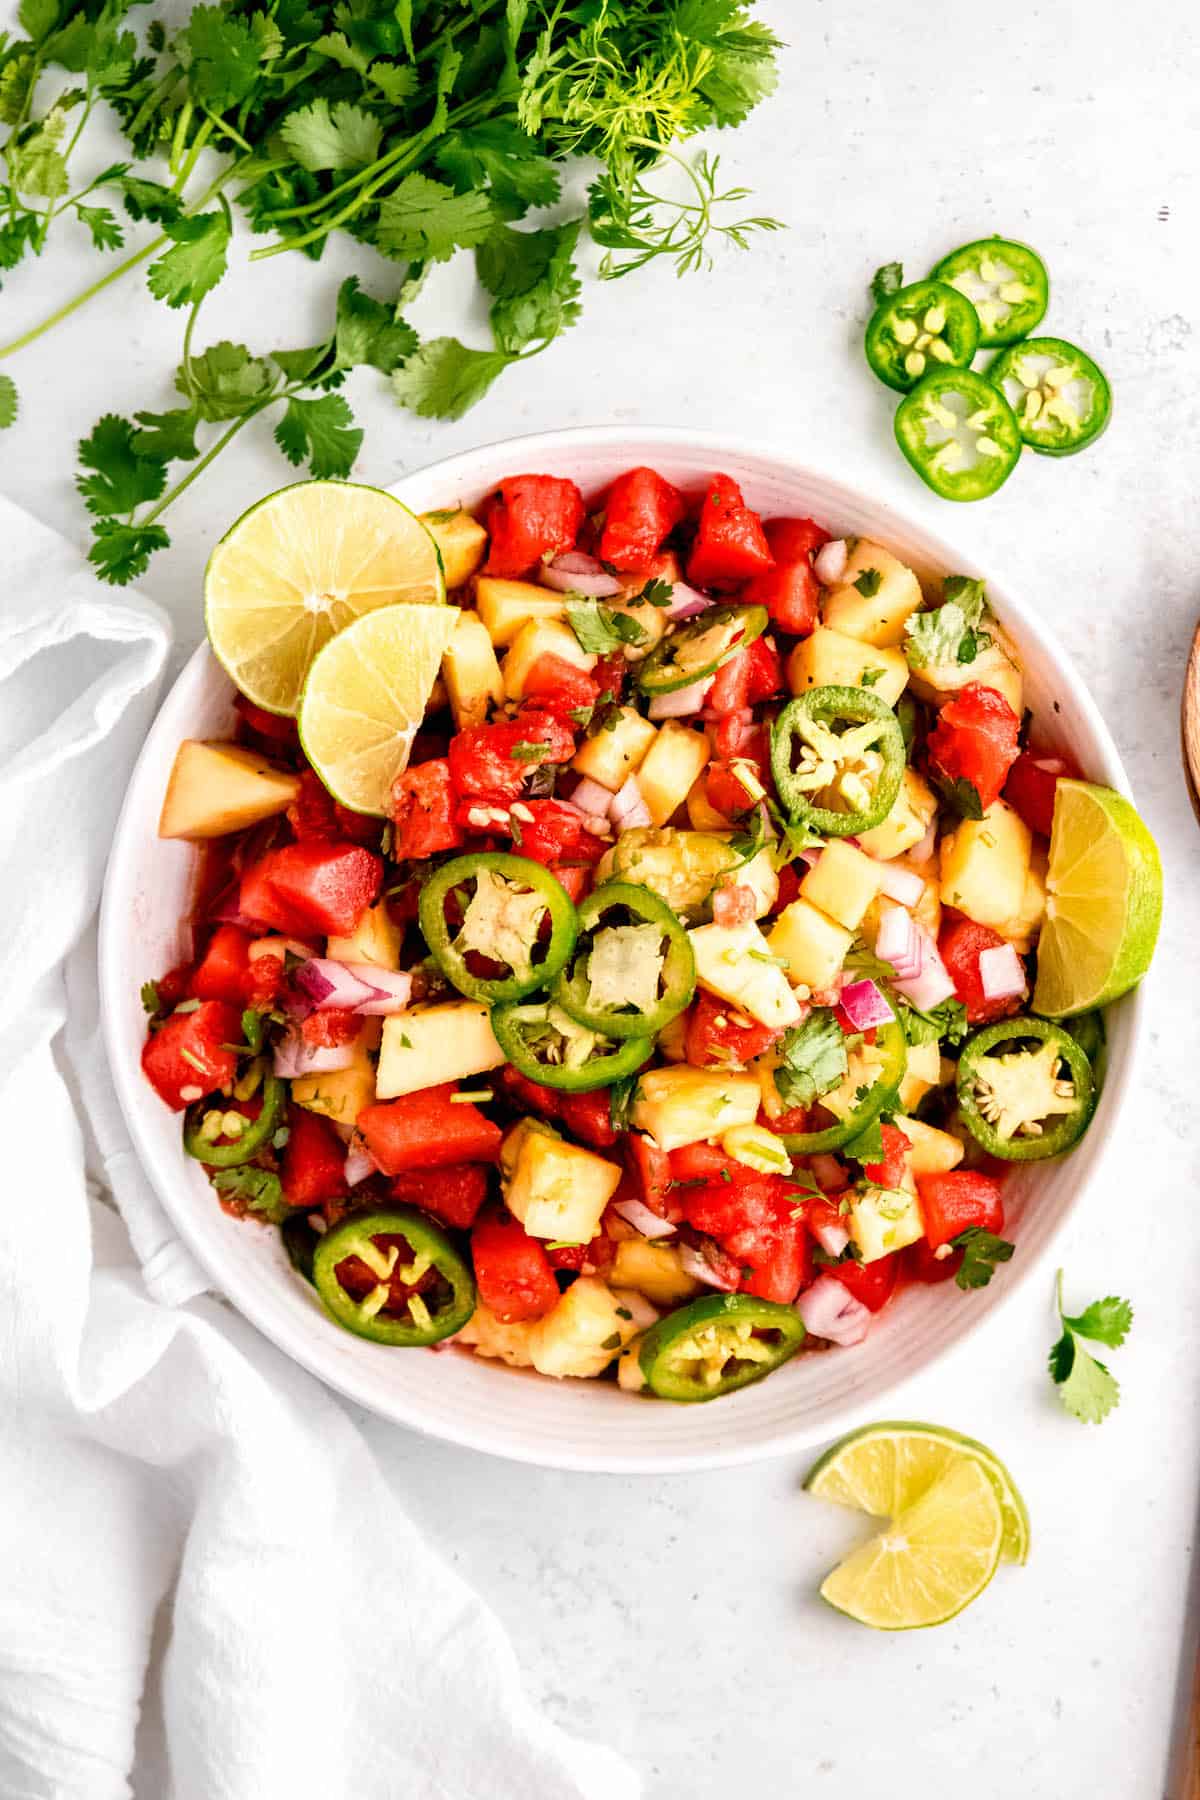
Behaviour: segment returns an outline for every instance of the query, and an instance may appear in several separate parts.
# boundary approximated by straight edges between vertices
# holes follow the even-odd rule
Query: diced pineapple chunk
[[[861,849],[878,860],[889,860],[910,850],[923,839],[937,811],[937,798],[930,787],[916,771],[906,765],[896,798],[889,813],[880,824],[856,835]]]
[[[259,752],[229,743],[185,740],[179,745],[168,781],[158,825],[159,837],[201,840],[241,830],[285,810],[299,793],[300,779],[294,772],[278,768]]]
[[[912,1146],[910,1162],[913,1176],[917,1179],[950,1171],[962,1161],[964,1150],[962,1142],[951,1134],[932,1127],[923,1121],[898,1114],[893,1122],[909,1139]]]
[[[400,964],[400,952],[403,934],[388,913],[386,901],[379,901],[363,913],[353,933],[347,936],[329,936],[326,953],[330,959],[345,963],[367,963],[387,970],[398,971]]]
[[[941,703],[970,683],[977,682],[993,688],[1002,694],[1018,717],[1023,715],[1023,680],[1013,649],[993,619],[989,617],[984,627],[994,641],[979,651],[972,661],[964,664],[957,661],[929,665],[912,671],[912,688],[920,698]]]
[[[591,1378],[600,1375],[635,1337],[658,1317],[641,1295],[625,1289],[610,1289],[595,1276],[580,1276],[562,1296],[556,1306],[531,1329],[530,1351],[534,1367],[545,1376]]]
[[[513,701],[523,697],[525,682],[532,668],[542,655],[551,654],[588,673],[595,665],[597,657],[582,650],[573,632],[566,626],[553,620],[534,620],[522,627],[505,655],[502,676],[505,696]]]
[[[464,610],[459,615],[449,644],[443,655],[441,669],[456,729],[463,730],[486,723],[490,706],[499,706],[504,694],[502,679],[491,638],[477,613]]]
[[[484,527],[462,508],[451,510],[433,511],[421,515],[421,521],[433,538],[441,557],[446,588],[451,590],[464,585],[482,564],[488,546],[488,535]]]
[[[922,605],[922,592],[916,575],[887,550],[867,539],[859,539],[849,557],[840,583],[825,596],[821,611],[826,626],[877,647],[897,647],[903,642],[905,621]],[[870,591],[863,593],[855,583],[860,582]]]
[[[684,802],[695,780],[710,759],[710,745],[706,734],[669,719],[658,731],[655,740],[642,761],[637,774],[638,786],[655,827],[663,826]]]
[[[758,1080],[752,1075],[676,1066],[648,1071],[640,1077],[631,1119],[635,1128],[649,1133],[659,1147],[667,1151],[709,1138],[715,1138],[735,1125],[752,1123],[757,1115],[760,1092]]]
[[[476,608],[497,649],[511,644],[525,625],[533,621],[562,621],[565,617],[565,595],[533,583],[480,576],[475,587]]]
[[[671,1244],[653,1243],[641,1237],[628,1237],[618,1242],[610,1274],[612,1286],[634,1288],[654,1304],[665,1309],[678,1305],[700,1293],[703,1285],[683,1269],[678,1248]]]
[[[853,934],[820,911],[805,898],[799,898],[783,910],[767,938],[768,947],[772,954],[786,960],[788,978],[793,985],[803,985],[811,991],[828,988],[833,985],[853,941]]]
[[[659,1031],[657,1039],[657,1053],[671,1063],[686,1061],[687,1013],[678,1015]]]
[[[505,1322],[498,1319],[483,1302],[479,1301],[470,1320],[453,1339],[454,1343],[474,1349],[477,1355],[498,1359],[513,1367],[533,1367],[532,1342],[540,1321]]]
[[[603,728],[582,743],[572,762],[572,768],[614,792],[618,791],[630,775],[636,773],[657,735],[656,727],[631,707],[623,707],[611,729]]]
[[[382,1101],[442,1083],[470,1077],[503,1065],[506,1059],[492,1032],[487,1006],[466,999],[411,1009],[385,1018],[376,1093]]]
[[[798,695],[813,687],[836,685],[856,687],[866,684],[890,706],[895,706],[908,681],[909,671],[905,656],[898,650],[871,646],[856,638],[825,626],[818,626],[809,637],[798,643],[788,659],[786,673],[791,693]]]
[[[781,1138],[761,1125],[756,1123],[732,1128],[721,1136],[721,1148],[735,1160],[759,1173],[791,1175],[791,1156]]]
[[[567,1141],[527,1118],[511,1129],[501,1147],[501,1165],[506,1203],[531,1236],[552,1240],[587,1243],[596,1234],[604,1209],[622,1179],[620,1166]]]
[[[777,900],[779,891],[779,875],[772,861],[769,850],[763,849],[754,855],[749,861],[734,869],[721,885],[734,885],[746,887],[755,895],[755,918],[761,918],[771,911]]]
[[[986,809],[982,820],[963,819],[953,831],[942,838],[940,848],[940,890],[942,902],[980,923],[997,928],[1022,914],[1031,864],[1032,837],[1028,827],[1007,803],[999,799]]]
[[[782,1028],[797,1022],[802,1010],[760,929],[753,921],[733,926],[710,924],[687,933],[694,953],[697,981],[702,987],[728,1001],[765,1026]]]
[[[290,1092],[293,1103],[328,1118],[336,1124],[352,1127],[362,1111],[376,1100],[376,1069],[369,1053],[377,1034],[363,1031],[354,1046],[354,1061],[347,1067],[336,1071],[293,1078]],[[377,1026],[379,1021],[369,1021]]]
[[[1046,908],[1046,893],[1045,880],[1047,864],[1047,850],[1035,841],[1032,852],[1031,864],[1026,876],[1022,905],[1018,914],[994,928],[1023,955],[1029,951],[1044,919]]]
[[[871,1184],[850,1190],[847,1227],[864,1263],[869,1263],[919,1240],[924,1234],[924,1226],[914,1182],[909,1176],[903,1189],[882,1189]]]
[[[833,839],[826,846],[800,883],[800,895],[848,930],[856,930],[879,890],[878,867],[862,851],[841,840]]]
[[[938,1041],[932,1040],[926,1043],[908,1046],[905,1073],[898,1090],[899,1103],[906,1113],[913,1112],[924,1095],[941,1082],[941,1057]]]
[[[617,1372],[617,1382],[622,1391],[634,1393],[642,1392],[648,1386],[640,1362],[640,1349],[641,1339],[639,1334],[620,1355]]]
[[[879,1080],[884,1066],[884,1056],[876,1046],[863,1044],[849,1053],[847,1061],[847,1072],[838,1085],[821,1096],[821,1106],[839,1119],[849,1118],[861,1105],[864,1091],[873,1088]]]

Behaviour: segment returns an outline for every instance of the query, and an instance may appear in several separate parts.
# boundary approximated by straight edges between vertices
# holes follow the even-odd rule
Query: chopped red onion
[[[620,579],[604,570],[598,560],[582,552],[572,551],[558,556],[542,567],[539,578],[542,584],[560,592],[574,592],[590,598],[611,598],[621,593],[623,585]]]
[[[711,598],[684,583],[676,582],[673,586],[672,598],[665,609],[665,616],[673,620],[679,621],[695,617],[712,607],[715,603]]]
[[[655,1213],[641,1201],[632,1199],[614,1203],[613,1210],[646,1239],[653,1240],[676,1235],[676,1226]]]
[[[868,1308],[854,1296],[835,1277],[823,1275],[796,1301],[796,1308],[807,1330],[816,1336],[845,1347],[860,1343],[868,1334],[872,1316]]]
[[[902,906],[911,908],[919,903],[924,892],[924,880],[911,868],[888,862],[881,862],[878,867],[878,886],[882,893]]]
[[[614,797],[610,790],[591,778],[583,777],[570,795],[570,803],[585,815],[602,818],[607,817]]]
[[[919,1011],[928,1011],[956,995],[956,988],[932,940],[922,927],[915,925],[921,952],[921,965],[918,974],[909,976],[897,976],[894,986]]]
[[[825,586],[835,585],[841,581],[848,561],[849,547],[845,539],[834,539],[822,546],[814,558],[813,567],[818,580]]]
[[[648,709],[648,716],[652,721],[690,716],[700,712],[715,677],[707,677],[681,688],[655,695],[651,700]]]
[[[347,1010],[367,1016],[381,1016],[404,1010],[411,996],[412,980],[409,974],[384,969],[368,963],[344,964],[329,958],[311,958],[294,972],[294,983],[319,1009]]]
[[[275,1047],[273,1061],[274,1073],[282,1079],[293,1079],[308,1075],[338,1072],[351,1066],[357,1055],[355,1042],[333,1046],[317,1046],[308,1044],[295,1026],[289,1026]]]
[[[883,910],[875,942],[875,954],[883,961],[890,963],[899,978],[912,979],[919,975],[923,959],[920,929],[910,914],[900,906],[894,906]]]
[[[823,1251],[828,1255],[835,1258],[840,1257],[849,1242],[849,1232],[840,1220],[830,1220],[821,1222],[808,1218],[808,1228]]]
[[[682,1243],[679,1247],[679,1263],[684,1272],[707,1285],[728,1292],[736,1292],[738,1285],[736,1278],[730,1278],[719,1272],[696,1246]]]
[[[914,862],[919,864],[928,861],[934,854],[937,848],[938,837],[937,824],[937,817],[936,812],[923,837],[908,853]]]
[[[653,826],[653,821],[643,798],[636,776],[632,774],[613,798],[609,810],[610,819],[619,830],[625,830]]]
[[[866,1031],[888,1023],[895,1018],[894,1010],[873,980],[863,979],[854,982],[842,989],[840,1003],[855,1031]]]
[[[364,1148],[355,1144],[349,1151],[344,1162],[344,1178],[348,1186],[352,1188],[360,1184],[375,1172],[376,1166],[373,1160]]]
[[[983,950],[977,959],[984,996],[990,1001],[1024,996],[1027,989],[1026,973],[1022,960],[1012,945],[1008,943]]]

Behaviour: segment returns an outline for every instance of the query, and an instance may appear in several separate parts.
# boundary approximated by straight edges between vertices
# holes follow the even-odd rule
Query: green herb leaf
[[[970,1290],[987,1286],[997,1266],[1010,1260],[1014,1251],[1013,1244],[979,1227],[971,1227],[958,1234],[951,1242],[954,1248],[963,1252],[963,1260],[955,1276],[956,1283],[961,1289]]]
[[[164,222],[164,232],[172,239],[173,247],[149,265],[147,280],[152,293],[172,308],[194,304],[215,287],[226,272],[230,230],[228,218],[223,210]]]
[[[102,579],[118,586],[125,586],[144,572],[153,553],[169,546],[170,539],[164,527],[154,524],[140,526],[125,524],[110,518],[100,518],[93,527],[93,541],[88,553],[88,561],[96,568]]]
[[[934,766],[930,766],[931,779],[950,807],[963,818],[979,821],[983,819],[984,813],[980,794],[976,786],[965,777],[950,778]]]
[[[810,1106],[825,1093],[838,1086],[848,1072],[848,1060],[844,1036],[831,1009],[817,1008],[799,1025],[788,1030],[777,1046],[782,1061],[774,1074],[776,1088],[784,1107]]]
[[[955,1046],[961,1043],[969,1030],[965,1006],[957,1000],[948,1000],[928,1011],[921,1011],[899,996],[899,1017],[909,1046],[916,1046],[945,1039],[948,1044]]]
[[[78,477],[76,485],[90,513],[107,516],[129,514],[141,504],[159,499],[167,481],[165,467],[159,460],[141,455],[135,445],[136,432],[130,421],[112,413],[103,417],[79,446],[79,460],[94,473]]]
[[[1125,1341],[1133,1321],[1133,1310],[1129,1301],[1115,1296],[1109,1296],[1092,1303],[1080,1315],[1063,1317],[1063,1323],[1078,1335],[1113,1348],[1119,1348]]]
[[[982,582],[962,576],[947,577],[943,584],[943,604],[935,609],[914,613],[906,622],[905,654],[912,669],[970,663],[991,641],[990,636],[979,628],[987,610],[985,588]]]
[[[1083,1313],[1071,1317],[1062,1312],[1062,1273],[1059,1269],[1056,1284],[1056,1301],[1064,1331],[1049,1354],[1049,1370],[1065,1408],[1082,1422],[1100,1423],[1119,1402],[1121,1388],[1106,1366],[1084,1349],[1083,1338],[1118,1347],[1124,1342],[1132,1323],[1133,1312],[1129,1302],[1113,1296],[1092,1303]]]
[[[7,429],[14,424],[18,415],[19,406],[18,391],[11,377],[0,372],[0,430]]]
[[[153,1016],[159,1012],[161,1005],[158,989],[156,983],[148,980],[140,989],[140,997],[143,1008],[148,1016]]]
[[[429,262],[446,261],[458,248],[469,248],[484,242],[496,223],[489,197],[477,192],[458,194],[444,183],[416,172],[409,174],[381,204],[374,236],[378,248],[388,255],[407,260],[418,259]]]
[[[290,113],[280,125],[280,136],[297,162],[311,172],[361,169],[372,163],[378,155],[382,139],[382,126],[374,115],[347,101],[338,101],[331,105],[323,96]]]
[[[349,405],[341,395],[329,394],[313,400],[290,398],[284,415],[275,428],[275,441],[291,463],[298,464],[307,459],[311,475],[317,479],[346,478],[362,445],[363,431],[355,425]]]
[[[620,650],[627,644],[637,645],[645,642],[648,635],[644,627],[629,614],[615,611],[593,599],[567,599],[565,607],[567,619],[581,648],[588,654],[606,655]]]
[[[880,572],[877,568],[872,567],[862,571],[856,578],[852,584],[859,593],[865,598],[874,597],[879,591],[882,579]],[[879,671],[875,673],[877,680],[883,671]]]
[[[281,1224],[290,1211],[283,1198],[280,1176],[272,1171],[248,1165],[216,1171],[211,1178],[212,1184],[223,1198],[240,1203],[248,1211],[273,1224]]]
[[[508,367],[511,359],[502,351],[469,349],[451,336],[426,341],[391,377],[392,394],[403,405],[423,417],[457,419],[482,399],[498,376]]]
[[[897,261],[883,265],[877,269],[870,285],[870,293],[877,307],[904,285],[902,264]]]
[[[387,305],[361,290],[357,277],[352,276],[343,282],[338,292],[335,337],[335,367],[342,370],[369,365],[388,375],[418,348],[417,334],[406,322],[397,318]]]

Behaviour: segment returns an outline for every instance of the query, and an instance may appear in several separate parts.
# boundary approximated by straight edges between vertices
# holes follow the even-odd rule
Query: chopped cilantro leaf
[[[901,262],[890,262],[877,269],[870,285],[870,291],[876,306],[880,305],[889,297],[904,285],[903,268]]]
[[[621,650],[626,644],[637,645],[644,643],[648,635],[644,627],[628,614],[601,605],[599,601],[577,598],[567,600],[565,609],[568,621],[582,649],[589,654],[605,655]]]
[[[961,1289],[970,1290],[987,1286],[997,1266],[1011,1259],[1015,1248],[1011,1243],[980,1227],[971,1227],[960,1233],[951,1241],[954,1248],[963,1252],[963,1260],[955,1276],[956,1283]]]
[[[154,1016],[160,1009],[161,1005],[157,985],[152,981],[148,981],[140,988],[140,998],[144,1011],[150,1016]]]
[[[1058,1271],[1055,1296],[1064,1332],[1049,1352],[1049,1370],[1064,1407],[1082,1422],[1100,1423],[1119,1402],[1121,1388],[1106,1366],[1088,1352],[1081,1341],[1085,1339],[1116,1348],[1123,1344],[1133,1321],[1133,1309],[1128,1301],[1111,1295],[1090,1305],[1080,1315],[1068,1316],[1062,1310],[1062,1270]]]
[[[212,1177],[212,1184],[224,1198],[241,1203],[247,1210],[274,1224],[280,1224],[288,1215],[289,1209],[283,1199],[281,1180],[277,1173],[250,1165],[244,1165],[216,1172]]]
[[[816,1009],[799,1025],[787,1030],[778,1047],[781,1061],[774,1075],[777,1092],[785,1107],[811,1106],[820,1096],[838,1086],[847,1073],[848,1061],[844,1037],[832,1010]]]
[[[857,577],[852,584],[864,598],[874,597],[879,591],[882,579],[880,572],[877,568],[872,567],[862,571]]]

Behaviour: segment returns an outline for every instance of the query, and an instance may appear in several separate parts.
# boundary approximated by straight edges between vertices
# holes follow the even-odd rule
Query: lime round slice
[[[1077,780],[1062,780],[1057,784],[1047,879],[1047,912],[1038,943],[1038,971],[1032,1009],[1045,1016],[1065,1017],[1103,1006],[1134,987],[1147,972],[1155,948],[1162,911],[1162,869],[1155,841],[1130,801],[1109,788]]]
[[[212,551],[205,577],[206,627],[213,652],[246,698],[270,712],[294,716],[307,672],[320,649],[353,619],[373,609],[400,602],[443,603],[445,592],[438,550],[425,526],[394,497],[374,488],[349,483],[316,481],[291,485],[267,497],[241,516]]]
[[[934,1626],[954,1617],[986,1588],[998,1565],[1003,1535],[1001,1508],[991,1476],[976,1458],[965,1456],[952,1462],[943,1475],[908,1509],[832,1571],[819,1590],[828,1603],[862,1623],[884,1630],[902,1630]]]
[[[338,802],[363,813],[386,815],[393,780],[407,765],[410,750],[459,615],[457,607],[414,603],[372,611],[351,622],[316,654],[303,689],[298,718],[301,746],[312,765]]]
[[[924,1423],[902,1421],[873,1424],[845,1436],[820,1458],[805,1478],[804,1487],[815,1496],[874,1516],[893,1518],[906,1511],[960,1459],[975,1459],[992,1479],[1001,1508],[1003,1527],[1001,1560],[1024,1564],[1029,1554],[1030,1525],[1027,1507],[1007,1467],[986,1445],[953,1430]]]

